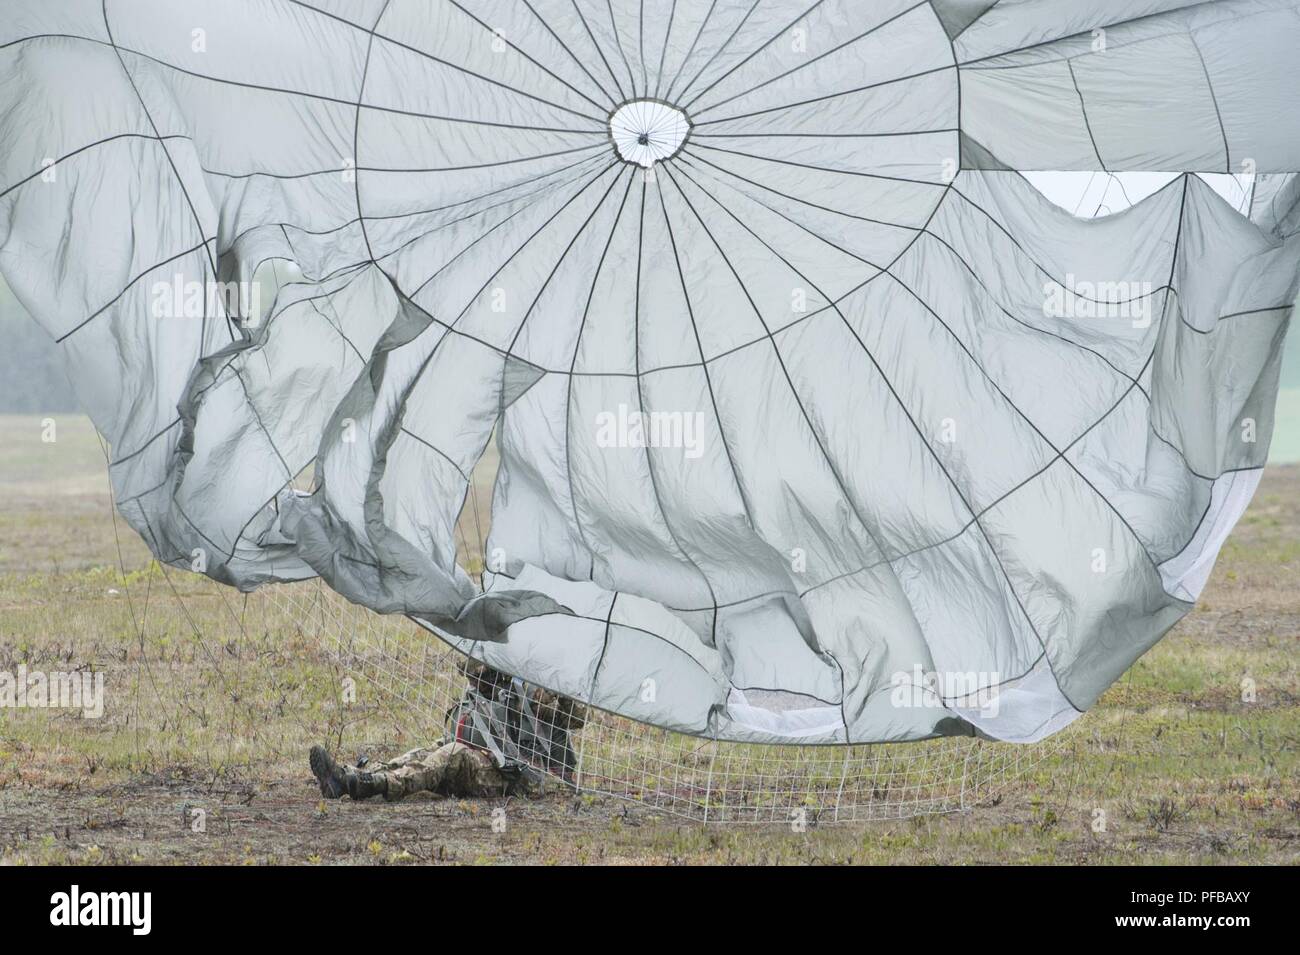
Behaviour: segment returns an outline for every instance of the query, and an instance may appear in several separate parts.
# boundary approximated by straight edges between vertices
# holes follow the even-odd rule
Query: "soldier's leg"
[[[500,796],[507,792],[508,782],[487,752],[458,742],[445,744],[440,751],[443,761],[443,777],[440,791],[452,797],[473,798]]]
[[[326,798],[336,798],[345,793],[356,800],[382,794],[386,800],[395,801],[420,791],[465,798],[500,796],[515,788],[499,770],[487,752],[458,742],[450,742],[433,749],[415,749],[396,758],[379,764],[373,770],[363,771],[351,766],[340,766],[319,745],[311,749],[311,765]],[[540,795],[540,787],[526,784],[527,795]]]
[[[384,772],[393,772],[405,767],[422,763],[428,756],[431,750],[425,747],[418,747],[392,759],[371,764],[371,771],[375,773]]]
[[[386,799],[395,800],[422,791],[457,797],[477,797],[504,794],[507,784],[488,753],[458,742],[450,742],[431,750],[416,750],[384,765],[376,775],[386,781]]]
[[[385,799],[395,801],[420,791],[439,792],[442,784],[447,756],[442,751],[446,749],[446,745],[431,749],[422,748],[415,749],[381,765],[373,774],[383,781]]]
[[[384,793],[383,782],[373,774],[349,765],[339,765],[322,746],[316,745],[311,748],[309,755],[310,767],[319,784],[321,793],[325,798],[336,799],[346,794],[356,801]]]

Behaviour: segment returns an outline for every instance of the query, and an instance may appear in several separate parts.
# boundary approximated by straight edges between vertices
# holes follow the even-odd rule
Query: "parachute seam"
[[[1187,460],[1185,452],[1170,440],[1158,432],[1152,423],[1150,429],[1152,436],[1172,449],[1182,460],[1185,470],[1194,477],[1207,482],[1213,483],[1217,478],[1202,474],[1193,469]],[[1265,466],[1261,464],[1257,465],[1248,465],[1237,468],[1226,469],[1220,473],[1219,477],[1229,474],[1245,471],[1257,470]]]
[[[1002,565],[1001,560],[997,553],[994,549],[991,541],[981,525],[979,525],[978,517],[974,508],[961,491],[943,463],[927,442],[912,416],[910,411],[902,401],[901,396],[899,396],[890,380],[856,331],[849,322],[837,305],[834,310],[845,326],[853,336],[863,350],[899,406],[912,425],[918,437],[954,489],[972,517],[972,523],[979,527],[991,554],[997,562],[1007,583],[1008,588],[1015,599],[1025,617],[1027,623],[1045,652],[1046,652],[1046,646],[1040,635],[1038,635],[1037,630],[1022,604],[1020,604],[1019,598],[1011,584],[1009,576]],[[886,267],[881,271],[885,274],[890,276],[897,283],[902,286],[919,301],[930,312],[958,343],[965,352],[965,346],[931,308],[904,283],[895,276],[890,270],[912,249],[915,244],[915,239]],[[829,298],[810,278],[801,272],[765,241],[760,237],[732,212],[720,203],[715,197],[711,197],[717,203],[745,229],[782,261],[797,274],[811,285],[824,298]],[[928,637],[915,612],[915,609],[910,598],[900,584],[900,590],[911,611],[912,617],[917,626],[919,632],[926,643],[932,663],[934,660],[934,656],[933,651],[930,647]],[[867,530],[868,533],[872,538],[883,559],[884,560],[875,562],[875,566],[879,566],[888,564],[893,571],[892,562],[888,557],[888,553],[866,523],[864,518],[859,514],[859,519]],[[976,360],[967,352],[968,356],[989,382],[1002,396],[1007,403],[1019,413],[1019,410],[992,380]],[[1026,418],[1026,422],[1053,451],[1057,449],[1041,434],[1033,423]],[[845,496],[856,513],[857,511],[856,505],[849,496],[847,490],[841,480],[841,491]],[[931,222],[937,214],[942,203],[942,199],[936,206],[931,215]],[[795,399],[802,407],[802,403],[796,392]],[[926,229],[928,229],[929,222],[927,222]],[[1022,418],[1026,416],[1021,413]],[[846,732],[848,731],[846,722]],[[793,391],[793,383],[791,387]],[[697,183],[697,188],[700,188]],[[945,191],[945,198],[947,194]]]
[[[750,53],[689,100],[683,105],[683,109],[687,109],[694,103],[714,89],[739,69],[768,47],[789,30],[817,10],[826,0],[815,0],[812,6],[807,9],[766,41],[754,49]],[[714,107],[707,107],[699,112],[706,112],[719,104]]]
[[[266,171],[232,172],[206,168],[201,169],[207,175],[236,180],[263,177],[281,180],[303,179],[346,172],[363,172],[417,174],[457,172],[493,168],[530,162],[578,153],[604,149],[607,143],[602,142],[580,147],[502,161],[446,167],[384,167],[359,165],[338,167],[294,173],[279,173]],[[348,221],[349,225],[369,220],[403,218],[421,213],[416,212],[382,216],[372,216],[358,217]],[[595,160],[601,156],[591,156]]]
[[[619,95],[619,101],[625,101],[628,97],[607,58],[603,48],[597,40],[589,24],[578,5],[576,0],[570,0],[573,8],[584,28],[593,46],[614,83]]]
[[[0,45],[0,50],[20,43],[43,39],[62,39],[75,40],[113,48],[151,62],[177,73],[216,84],[287,95],[350,107],[357,105],[354,101],[304,90],[255,84],[193,71],[133,48],[86,36],[74,34],[51,33],[31,35]],[[467,125],[475,125],[603,136],[604,132],[599,128],[584,130],[555,127],[517,126],[490,121],[438,115],[371,104],[362,104],[363,109],[386,113]],[[378,33],[376,37],[417,53],[422,52]],[[364,33],[369,32],[359,24],[343,21]],[[528,97],[526,92],[509,87],[504,87],[511,92]],[[544,101],[545,105],[568,112],[576,112]],[[574,114],[597,123],[597,118],[580,113]],[[454,64],[442,63],[458,69]],[[193,137],[179,136],[188,139]]]
[[[128,282],[126,286],[110,300],[69,330],[54,339],[56,344],[61,344],[71,336],[118,304],[123,297],[140,281],[156,269],[206,248],[208,244],[216,241],[215,237],[206,239],[200,243],[158,262],[152,264],[140,272]]]
[[[69,159],[94,148],[123,139],[137,139],[160,143],[172,139],[190,139],[190,137],[182,134],[152,135],[144,133],[121,133],[92,142],[64,154],[0,191],[1,200],[14,190],[39,177],[48,169],[54,168]]]
[[[519,208],[491,227],[445,263],[417,289],[417,293],[482,239],[493,233],[518,215],[534,206],[542,197],[556,189],[566,188],[588,176],[597,178],[616,164],[608,163],[593,173],[586,170],[560,183],[547,186],[513,199],[498,202],[438,225],[391,249],[378,257],[379,261],[398,255],[416,243],[449,228],[515,202],[520,202]],[[564,169],[588,163],[589,159],[572,164]],[[358,266],[367,264],[363,261],[353,265]]]
[[[1090,29],[1026,45],[960,62],[963,68],[976,64],[1072,40],[1091,35]],[[1148,19],[1152,20],[1169,16],[1170,11],[1158,11],[1116,21],[1107,25],[1108,30],[1125,27]],[[1111,51],[1170,36],[1181,36],[1191,31],[1179,31],[1175,30],[1123,44],[1115,45],[1108,45],[1107,50]],[[1033,64],[1024,64],[1001,67],[997,69],[1013,69],[1057,61],[1049,60]],[[1194,5],[1203,5],[1207,0],[1201,0]]]
[[[697,126],[714,125],[771,113],[784,111],[825,101],[881,88],[895,84],[951,70],[960,73],[959,67],[954,64],[948,64],[914,73],[805,100],[742,114],[738,114],[698,123]]]
[[[368,220],[374,222],[424,216],[475,203],[518,187],[521,183],[512,183],[505,186],[462,200],[442,206],[399,213],[367,216]],[[231,240],[226,249],[232,248],[248,235],[260,229],[278,227],[283,231],[292,226],[298,234],[316,237],[331,235],[358,223],[358,219],[354,218],[335,226],[321,230],[304,229],[292,223],[278,222],[264,223],[246,228]],[[538,181],[590,163],[603,157],[593,155],[539,176]],[[507,200],[472,214],[477,215],[519,199],[527,198],[549,190],[553,186],[544,186],[514,199]],[[437,231],[463,219],[440,224],[432,231]],[[286,232],[285,239],[292,254],[293,245]],[[378,257],[382,259],[394,254],[395,250]],[[353,265],[363,265],[367,262],[362,261]],[[291,282],[285,286],[303,283]],[[567,182],[576,181],[580,175]],[[408,242],[397,248],[405,248]]]
[[[949,250],[955,259],[963,265],[991,303],[1007,317],[1023,327],[1073,346],[1095,357],[1127,382],[1137,383],[1140,390],[1147,394],[1138,381],[1118,367],[1101,353],[1082,343],[1050,330],[1032,324],[1018,317],[996,298],[992,291],[960,253],[942,237],[928,229],[926,235]]]
[[[988,382],[1020,417],[1056,455],[1059,459],[1064,460],[1075,473],[1094,493],[1120,521],[1134,539],[1140,550],[1158,573],[1158,564],[1148,550],[1148,545],[1119,510],[1092,482],[1068,456],[1049,439],[1038,426],[1005,392],[969,350],[964,343],[930,305],[909,286],[891,272],[887,273],[914,297],[946,330]],[[1135,378],[1132,385],[1139,384]]]
[[[180,423],[182,419],[178,416],[172,420],[169,424],[156,432],[140,446],[131,452],[116,460],[109,462],[109,468],[114,467],[124,463],[144,452],[156,440]]]
[[[418,286],[407,297],[413,300],[435,279],[462,256],[512,219],[535,206],[540,199],[539,195],[470,242],[459,252],[445,262]],[[531,236],[506,261],[475,293],[475,298],[487,289],[488,285],[540,231],[548,226],[561,212],[615,165],[611,162],[603,168],[588,176],[587,181]],[[473,305],[474,299],[470,299],[455,321],[449,325],[430,314],[430,318],[443,325],[450,331],[456,331],[455,326]],[[567,186],[582,180],[582,175],[563,185]],[[475,337],[463,332],[457,333],[470,338]],[[490,347],[487,342],[476,339],[486,346]]]
[[[1235,318],[1250,317],[1261,314],[1265,314],[1278,311],[1289,312],[1293,310],[1295,306],[1294,302],[1272,306],[1255,308],[1217,316],[1215,328],[1201,329],[1188,324],[1189,329],[1201,335],[1212,335],[1218,328],[1218,324]]]
[[[757,533],[752,508],[741,484],[731,448],[719,411],[711,376],[704,358],[701,338],[683,269],[673,227],[667,210],[663,189],[659,185],[658,190],[661,207],[668,232],[675,265],[688,315],[701,359],[701,368],[709,392],[711,404],[735,488],[751,532]]]
[[[260,412],[249,393],[248,387],[239,367],[233,364],[229,366],[238,382],[244,395],[245,401],[253,415],[254,420],[274,452],[286,474],[287,480],[291,481],[296,472],[291,470],[278,448],[269,430],[262,419]]]
[[[929,180],[887,175],[848,169],[838,169],[813,165],[792,160],[753,154],[700,143],[697,147],[738,156],[758,161],[790,166],[839,175],[848,175],[885,181],[909,183],[941,189],[946,188],[944,184]]]
[[[591,187],[596,181],[613,167],[615,163],[611,163],[602,170],[594,175],[571,196],[535,231],[526,239],[520,245],[487,279],[479,290],[468,302],[450,326],[440,322],[424,309],[420,308],[420,312],[432,322],[443,325],[446,331],[430,349],[418,368],[408,381],[400,396],[398,406],[404,409],[409,396],[420,380],[431,362],[437,354],[441,346],[450,336],[446,333],[455,331],[454,325],[458,323],[469,311],[475,301],[495,278],[543,231],[551,225],[559,215]],[[377,496],[378,477],[373,477],[367,481],[365,492],[367,500],[373,495]],[[439,273],[435,272],[414,294],[404,297],[418,308],[418,304],[414,303],[414,296]],[[456,255],[457,258],[480,240],[476,240]],[[467,485],[466,492],[462,497],[459,510],[463,510],[465,498],[469,489]],[[365,561],[359,561],[381,570],[383,568]],[[340,552],[338,556],[342,558],[348,558],[346,554]],[[372,357],[371,361],[376,360]]]
[[[606,0],[606,5],[609,16],[612,36],[613,41],[629,77],[629,81],[633,99],[637,97],[636,79],[626,52],[623,47],[620,30],[617,24],[611,0]]]
[[[986,9],[985,9],[950,38],[955,50],[956,41],[968,30],[996,8],[1001,2],[1001,0],[993,0]],[[938,12],[936,8],[935,13],[938,18]],[[933,1],[930,8],[934,9]]]
[[[487,84],[505,89],[515,94],[544,104],[555,109],[590,120],[599,124],[600,119],[552,102],[497,80],[492,79],[467,68],[433,55],[412,45],[391,36],[377,32],[379,23],[378,18],[374,28],[369,30],[361,24],[312,5],[301,0],[286,0],[291,4],[306,9],[350,27],[375,39],[386,42],[415,54],[420,57],[472,77]],[[381,11],[380,20],[385,11]]]
[[[579,515],[572,469],[572,447],[571,443],[573,374],[581,347],[581,343],[598,283],[603,272],[604,265],[616,234],[635,178],[630,176],[621,202],[595,270],[577,333],[570,365],[569,374],[566,378],[565,431],[565,467],[569,501],[573,516],[574,525],[580,539],[588,553],[590,566],[589,576],[594,582],[595,552],[587,538]]]
[[[360,164],[359,147],[361,112],[375,38],[376,32],[392,0],[385,0],[372,28],[368,32],[366,51],[355,107],[352,157],[354,194],[360,228],[370,262],[375,263],[374,253],[370,242],[363,209],[360,191]]]
[[[858,215],[841,211],[781,192],[719,165],[702,156],[698,156],[688,148],[683,148],[682,155],[709,166],[714,169],[731,177],[779,196],[792,202],[844,217],[873,224],[886,226],[916,233],[922,230],[918,227]],[[944,132],[950,130],[926,130],[925,133],[934,132]],[[706,135],[692,137],[696,139],[715,137]],[[717,175],[711,174],[713,179],[717,179]],[[737,187],[730,186],[738,191]]]
[[[717,5],[718,0],[712,0],[710,6],[702,20],[690,47],[684,56],[682,61],[669,84],[668,88],[664,93],[664,100],[671,99],[673,90],[694,53],[701,37],[708,24]]]
[[[878,553],[883,557],[886,553],[879,540],[864,516],[859,510],[856,502],[849,493],[839,468],[825,447],[821,436],[814,425],[793,382],[778,344],[769,329],[767,338],[772,346],[774,355],[781,368],[795,403],[799,408],[805,424],[818,447],[825,462],[839,488],[841,495],[872,542]],[[728,267],[749,303],[760,323],[767,331],[767,324],[765,320],[727,254],[705,222],[702,215],[686,195],[669,170],[669,177],[687,205],[695,216]],[[841,716],[845,726],[846,740],[851,734],[846,713],[847,700],[842,692]],[[841,687],[843,692],[843,666],[834,654],[822,649],[819,642],[818,649],[834,660],[841,673]],[[756,239],[767,247],[793,271],[808,281],[798,270],[755,235]],[[904,600],[909,607],[909,611],[920,632],[921,628],[910,599],[903,591]],[[735,219],[736,217],[714,197],[709,197]],[[942,199],[933,211],[937,212]],[[748,230],[744,223],[737,219],[740,224]],[[818,289],[818,293],[826,298],[825,294]],[[809,282],[816,289],[815,283]]]
[[[1084,98],[1079,86],[1072,60],[1067,59],[1066,64],[1080,105],[1081,113],[1093,150],[1101,167],[1102,171],[1108,171],[1105,161],[1102,157],[1089,119]]]
[[[654,501],[668,534],[679,552],[691,565],[704,583],[712,603],[712,642],[716,646],[718,616],[717,597],[711,581],[700,565],[686,550],[674,529],[663,504],[650,447],[645,442],[643,445]],[[639,410],[645,414],[645,401],[639,372],[641,349],[640,328],[642,269],[645,222],[645,209],[648,184],[643,179],[641,199],[634,309],[634,357],[638,373],[636,379]]]
[[[1202,51],[1196,39],[1195,31],[1189,27],[1187,31],[1187,35],[1197,56],[1202,68],[1215,112],[1221,135],[1225,156],[1225,173],[1232,174],[1231,153],[1227,134],[1213,81],[1211,77]]]
[[[197,211],[184,180],[138,87],[113,36],[108,14],[108,0],[101,0],[101,10],[109,46],[114,50],[120,67],[160,145],[180,189],[200,236],[205,237],[207,231]],[[202,245],[214,279],[220,277],[216,261],[207,245],[210,240],[205,239]],[[208,315],[205,307],[199,339],[200,356],[207,337]],[[225,315],[227,330],[234,342],[244,337],[242,332],[236,335],[229,315]]]
[[[929,0],[920,1],[875,24],[862,33],[775,76],[771,77],[732,96],[719,101],[696,112],[697,116],[709,112],[737,99],[747,96],[772,83],[777,82],[799,71],[860,41],[920,8],[929,4]],[[690,101],[693,103],[719,85],[724,80],[774,41],[776,36],[765,45],[755,51]],[[810,9],[776,35],[778,37],[811,14],[814,10]],[[820,6],[824,0],[818,0],[814,7]]]
[[[599,82],[576,55],[573,51],[555,31],[548,22],[537,13],[530,0],[522,0],[525,6],[564,50],[574,62],[591,81],[597,90],[610,101],[611,106],[616,105],[617,101],[603,84]]]
[[[666,56],[674,28],[677,9],[677,0],[672,0],[669,17],[656,76],[654,98],[659,98],[664,77],[664,70],[666,63]],[[642,0],[642,16],[644,16],[644,0]]]
[[[160,481],[153,485],[126,498],[118,500],[118,506],[121,507],[134,502],[155,492],[170,482],[173,475],[169,472]]]
[[[898,138],[961,132],[960,127],[944,127],[940,128],[917,130],[903,130],[891,132],[847,132],[827,133],[793,132],[729,133],[694,133],[691,139],[768,139],[791,138],[824,139],[871,139]],[[776,192],[768,187],[757,184],[761,188]],[[848,213],[839,213],[851,217]]]
[[[1050,280],[1068,290],[1069,286],[1035,260],[1023,246],[998,219],[959,189],[954,187],[953,192],[982,214],[1006,236],[1031,265]],[[1173,289],[1170,282],[1160,287],[1128,299],[1113,301],[1099,299],[1073,293],[1078,299],[1098,304],[1110,305],[1125,304],[1151,297],[1158,293]]]
[[[527,361],[516,355],[513,350],[520,337],[529,318],[571,251],[586,230],[599,212],[604,206],[605,202],[623,175],[624,171],[620,170],[611,181],[606,190],[597,201],[588,215],[559,256],[547,277],[541,284],[528,309],[521,321],[503,355],[502,379],[499,394],[498,420],[502,420],[507,409],[504,403],[505,393],[505,376],[511,357],[518,361]],[[566,407],[566,463],[567,461],[568,439],[568,431],[569,421]],[[600,175],[604,175],[614,165],[610,164]],[[588,544],[587,549],[592,558],[594,568],[594,556]],[[574,510],[574,523],[578,524],[575,505]],[[547,373],[545,369],[538,368],[543,376]],[[615,218],[615,227],[619,218]],[[582,543],[586,544],[585,536]],[[475,512],[477,521],[477,507]],[[473,488],[472,481],[469,487]],[[572,486],[569,490],[572,494]],[[629,178],[629,189],[631,182]]]
[[[1213,506],[1213,496],[1211,487],[1211,493],[1204,510],[1201,516],[1191,534],[1187,539],[1171,556],[1164,559],[1161,563],[1166,563],[1174,559],[1187,550],[1195,540],[1199,532],[1210,512]],[[1262,465],[1250,466],[1226,470],[1219,475],[1221,477],[1259,471],[1263,471],[1266,465]],[[1185,602],[1189,602],[1173,594],[1168,594],[1171,598]],[[1175,447],[1174,450],[1179,452],[1181,456],[1181,451]],[[1208,480],[1208,478],[1202,478]]]
[[[922,432],[912,416],[911,412],[902,401],[896,390],[894,388],[892,383],[872,354],[855,330],[837,306],[834,309],[846,327],[851,333],[880,375],[886,386],[896,401],[916,433],[918,438],[934,460],[970,514],[976,527],[980,530],[981,535],[984,539],[985,543],[999,568],[1010,592],[1026,621],[1031,631],[1046,653],[1046,644],[1029,614],[1023,604],[1018,593],[1015,588],[1011,583],[1009,575],[996,548],[994,548],[990,537],[980,522],[975,510],[967,499],[965,494],[961,490],[941,460],[931,447],[928,441],[926,441]],[[920,623],[916,616],[914,607],[912,607],[911,601],[904,590],[902,591],[905,600],[912,609],[911,611],[913,619],[917,623],[918,629],[924,640],[926,637],[924,629],[920,627]],[[1063,698],[1073,706],[1073,704],[1060,686],[1059,682],[1056,678],[1054,670],[1050,670],[1053,674],[1053,679],[1061,693]],[[900,260],[912,247],[912,242],[890,265],[889,269]],[[931,219],[937,214],[943,203],[942,198],[931,214]],[[883,547],[880,547],[878,540],[876,545],[882,556],[886,553]],[[850,505],[856,513],[856,505],[849,499]],[[795,397],[796,402],[803,406],[796,392]],[[846,490],[845,492],[841,481],[841,488],[847,499],[848,496]],[[868,526],[867,530],[874,540],[874,536]],[[793,269],[794,267],[787,262],[787,266]],[[780,254],[772,250],[780,259]],[[931,651],[930,656],[933,661],[933,652]],[[776,349],[776,344],[773,339],[773,345]],[[892,275],[886,268],[885,272]],[[810,282],[816,289],[816,284]],[[725,252],[723,253],[724,260],[726,258]],[[797,269],[793,270],[802,275]],[[944,199],[947,195],[947,191],[945,191]],[[687,199],[688,206],[690,204],[689,199]],[[859,515],[859,520],[862,520],[861,515]],[[705,226],[706,232],[708,232],[707,226]],[[792,392],[794,386],[791,384]],[[1050,658],[1049,660],[1049,670],[1050,668]],[[1074,708],[1078,711],[1078,706]],[[820,294],[825,295],[818,290]],[[806,418],[806,410],[804,413]],[[820,439],[818,441],[820,447]],[[927,649],[928,647],[928,639],[927,641]],[[779,356],[779,349],[777,349],[778,353]],[[866,527],[864,520],[864,527]],[[806,276],[803,277],[807,280]]]
[[[760,4],[761,0],[754,0],[753,4],[726,39],[718,48],[695,75],[678,93],[678,99],[685,96],[687,92],[700,78],[726,49],[731,43]],[[695,100],[693,99],[684,104],[687,106]],[[684,71],[685,62],[682,67]]]
[[[445,452],[434,444],[408,429],[404,425],[399,427],[399,436],[404,435],[437,454],[453,467],[459,475],[467,484],[471,482],[471,477]]]
[[[639,1],[638,46],[638,57],[641,70],[643,86],[645,96],[649,96],[649,86],[645,55],[645,0]],[[610,8],[612,16],[612,4]]]
[[[604,628],[601,651],[594,667],[587,695],[588,700],[594,700],[596,696],[596,690],[601,668],[608,649],[611,627],[612,617],[620,591],[613,591],[608,612],[604,622]]]
[[[527,60],[577,95],[599,109],[606,108],[592,99],[526,52],[519,46],[508,39],[501,33],[492,30],[488,25],[468,11],[456,0],[448,0],[450,4],[475,23],[494,37],[499,38]],[[601,93],[605,93],[605,89],[598,87]]]

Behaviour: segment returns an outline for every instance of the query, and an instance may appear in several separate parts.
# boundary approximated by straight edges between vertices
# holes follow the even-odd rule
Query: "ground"
[[[1300,863],[1300,467],[1274,467],[1230,540],[1199,606],[1068,732],[1063,753],[1043,763],[994,801],[964,813],[855,825],[705,827],[615,799],[559,792],[537,802],[428,799],[397,804],[322,802],[306,767],[306,748],[316,740],[381,754],[413,743],[381,708],[346,709],[337,704],[338,664],[308,632],[258,617],[255,603],[192,574],[152,564],[140,540],[109,510],[103,454],[85,419],[14,417],[0,419],[0,671],[94,669],[105,673],[107,705],[100,720],[60,710],[0,709],[0,862],[355,863],[802,863],[819,862]]]

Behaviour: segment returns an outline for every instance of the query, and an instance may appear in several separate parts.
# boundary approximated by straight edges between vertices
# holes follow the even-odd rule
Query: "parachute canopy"
[[[1002,0],[259,0],[9,0],[0,28],[0,268],[24,304],[62,345],[84,403],[110,444],[117,506],[158,556],[242,588],[318,575],[353,602],[414,618],[489,665],[635,719],[712,738],[839,744],[979,731],[1004,740],[1035,740],[1067,724],[1191,607],[1229,530],[1250,499],[1267,455],[1282,342],[1297,289],[1300,49],[1299,0]],[[1126,211],[1089,221],[1049,203],[1019,172],[1153,170],[1182,174]],[[454,529],[476,464],[494,439],[500,453],[482,587],[457,565]],[[1243,216],[1195,174],[1253,174],[1256,199]],[[296,279],[259,304],[254,272],[267,260],[293,263]]]

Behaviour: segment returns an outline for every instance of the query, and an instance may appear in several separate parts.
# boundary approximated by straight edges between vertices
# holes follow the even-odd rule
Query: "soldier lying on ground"
[[[309,763],[325,798],[336,799],[346,794],[355,801],[379,795],[391,801],[422,791],[453,797],[489,797],[515,794],[541,796],[545,770],[570,783],[577,765],[571,738],[585,723],[585,708],[575,701],[508,676],[481,663],[467,660],[462,668],[468,683],[464,696],[448,715],[453,729],[450,738],[434,748],[418,748],[370,769],[363,759],[359,765],[339,765],[321,745],[311,747]]]

